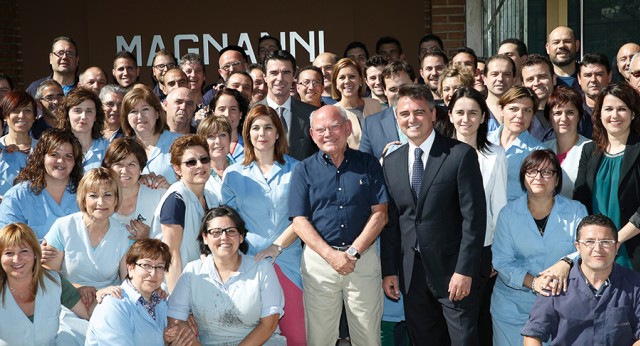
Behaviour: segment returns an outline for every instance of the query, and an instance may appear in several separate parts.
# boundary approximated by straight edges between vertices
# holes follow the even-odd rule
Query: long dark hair
[[[605,128],[601,120],[601,115],[604,99],[608,95],[613,96],[623,101],[632,112],[632,118],[630,126],[631,133],[638,135],[640,132],[640,108],[640,95],[635,89],[625,82],[620,83],[614,83],[607,86],[601,91],[596,100],[593,110],[592,117],[593,129],[592,138],[596,145],[596,151],[600,152],[604,152],[609,144],[609,139]]]
[[[484,118],[477,131],[477,135],[476,142],[477,150],[484,154],[489,153],[490,151],[490,143],[487,138],[488,130],[488,122],[490,115],[490,111],[481,93],[471,87],[466,86],[458,88],[452,97],[449,103],[449,113],[451,114],[457,101],[462,98],[469,98],[475,101],[479,106]]]

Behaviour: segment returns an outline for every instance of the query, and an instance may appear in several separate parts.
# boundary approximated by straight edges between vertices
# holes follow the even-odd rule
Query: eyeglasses
[[[168,63],[166,64],[160,64],[152,66],[152,67],[160,70],[169,69],[173,68],[177,66],[175,63]]]
[[[64,94],[57,94],[55,95],[51,94],[53,95],[48,95],[41,98],[41,100],[44,100],[48,102],[52,102],[56,100],[58,101],[62,101],[64,98]]]
[[[53,52],[52,52],[56,57],[61,58],[62,58],[66,55],[68,57],[72,58],[76,56],[77,54],[77,53],[73,51],[69,51],[59,50],[61,51]]]
[[[209,156],[205,156],[198,159],[194,158],[183,162],[184,163],[186,167],[190,168],[195,167],[198,161],[203,165],[208,164],[211,162],[211,158]]]
[[[614,246],[617,242],[616,240],[608,239],[606,240],[578,240],[577,242],[583,245],[588,248],[592,248],[597,244],[598,244],[603,248],[610,248]]]
[[[558,173],[554,170],[548,169],[541,169],[543,170],[537,169],[530,169],[525,172],[526,177],[530,178],[534,178],[540,173],[543,179],[550,179],[556,173]]]
[[[120,107],[122,104],[122,102],[118,102],[108,101],[103,103],[105,104],[104,105],[109,108],[120,108]]]
[[[224,234],[225,232],[228,237],[234,237],[238,235],[239,231],[237,227],[230,227],[226,228],[215,228],[209,229],[206,231],[210,236],[214,238],[218,238],[222,236],[223,232]]]
[[[329,131],[330,133],[334,133],[338,131],[344,124],[344,122],[342,123],[329,125],[329,127],[322,127],[314,128],[313,131],[319,135],[322,135],[326,132],[324,131]]]
[[[320,81],[316,80],[305,80],[297,83],[307,87],[311,86],[316,87],[323,85],[324,84]]]
[[[629,74],[633,76],[635,78],[640,78],[640,70],[636,70],[638,71],[629,71]]]
[[[154,269],[156,272],[157,273],[164,273],[165,271],[165,265],[158,265],[154,266],[149,264],[143,263],[134,263],[138,266],[147,272],[151,274]]]
[[[228,64],[226,64],[221,67],[223,70],[228,72],[231,68],[233,68],[237,67],[243,63],[239,61],[235,61]]]

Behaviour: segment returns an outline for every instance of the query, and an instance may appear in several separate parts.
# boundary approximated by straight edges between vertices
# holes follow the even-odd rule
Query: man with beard
[[[608,85],[612,80],[611,67],[608,59],[605,55],[598,53],[591,53],[584,56],[579,66],[578,80],[584,94],[583,103],[584,115],[581,119],[578,126],[578,132],[587,138],[591,138],[592,130],[591,114],[597,97],[602,89]]]
[[[555,134],[549,120],[544,117],[544,109],[547,101],[555,86],[557,81],[551,61],[542,55],[536,54],[530,54],[525,60],[522,65],[522,81],[524,86],[533,90],[538,98],[539,102],[538,110],[534,114],[529,130],[530,134],[542,142],[555,138]]]
[[[546,50],[553,65],[553,71],[558,77],[558,81],[559,85],[565,85],[573,88],[580,92],[581,88],[577,80],[577,75],[578,71],[576,57],[580,47],[580,41],[576,39],[573,30],[565,26],[560,26],[551,31],[548,37],[548,41],[546,45]]]
[[[425,52],[420,61],[420,74],[424,81],[431,91],[436,104],[442,103],[441,98],[437,92],[438,84],[438,80],[440,76],[445,69],[448,63],[448,57],[444,52],[436,48],[432,48]]]
[[[183,134],[195,133],[195,128],[191,128],[191,122],[195,112],[195,102],[193,93],[186,87],[180,87],[170,91],[162,104],[166,112],[167,125],[169,126],[170,131]]]

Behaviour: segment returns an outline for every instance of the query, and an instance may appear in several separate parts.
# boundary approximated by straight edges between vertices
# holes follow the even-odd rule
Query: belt
[[[343,252],[348,250],[351,246],[352,245],[346,245],[344,246],[330,246],[334,249],[338,251],[342,251]]]

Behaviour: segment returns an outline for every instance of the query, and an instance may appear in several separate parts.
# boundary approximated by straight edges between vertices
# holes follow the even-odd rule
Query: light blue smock
[[[84,155],[83,160],[83,167],[85,173],[91,169],[100,167],[104,158],[105,153],[109,143],[108,139],[103,138],[94,139],[90,148]]]
[[[12,223],[19,222],[25,223],[33,229],[39,240],[42,240],[47,233],[54,222],[59,218],[79,211],[76,199],[76,194],[69,192],[69,186],[65,191],[60,204],[58,204],[48,192],[45,187],[40,194],[36,195],[31,191],[29,182],[22,182],[12,187],[5,195],[0,206],[0,228]]]
[[[225,173],[222,186],[222,202],[235,209],[245,222],[248,232],[246,238],[249,245],[248,255],[252,256],[270,246],[284,231],[291,223],[288,216],[290,180],[295,167],[299,162],[290,156],[284,155],[285,164],[275,162],[266,179],[255,161],[244,167],[241,162],[228,167]],[[302,281],[300,269],[302,250],[300,239],[296,239],[277,257],[276,262],[285,275],[302,290]]]
[[[513,142],[509,148],[504,148],[507,161],[507,200],[510,202],[525,194],[525,191],[523,190],[519,180],[519,174],[522,162],[533,150],[544,149],[542,142],[530,135],[528,131],[523,131]],[[501,146],[500,140],[500,136],[505,124],[502,124],[497,130],[493,131],[488,134],[488,140],[493,144]]]
[[[493,323],[494,345],[523,345],[523,340],[520,331],[528,319],[529,313],[536,298],[529,288],[522,286],[527,273],[535,276],[559,261],[563,257],[576,251],[574,244],[576,228],[581,219],[587,215],[586,209],[582,204],[559,195],[555,196],[555,202],[548,219],[543,237],[541,236],[527,205],[527,194],[509,203],[500,211],[492,247],[493,265],[498,274],[491,299],[491,311]]]
[[[160,175],[164,177],[170,185],[177,181],[177,177],[171,163],[170,147],[174,140],[182,136],[182,134],[177,133],[166,130],[164,130],[161,134],[157,142],[155,147],[150,155],[148,155],[148,160],[146,166],[142,169],[142,174],[148,174],[153,172],[157,175]]]
[[[20,171],[20,170],[26,166],[27,160],[27,156],[25,153],[18,151],[10,153],[6,152],[5,146],[0,142],[0,198],[13,186],[13,181]]]
[[[164,329],[167,325],[167,316],[168,306],[166,301],[160,301],[155,307],[155,321],[138,300],[142,296],[126,282],[120,285],[122,296],[122,300],[109,295],[105,297],[101,304],[97,305],[90,320],[85,345],[111,345],[132,346],[139,345],[164,346],[163,335]]]

